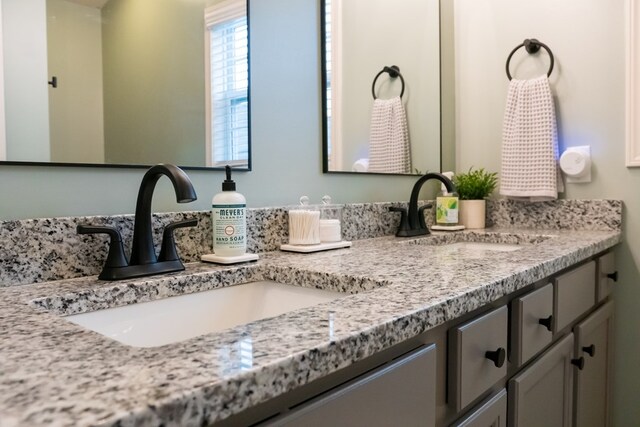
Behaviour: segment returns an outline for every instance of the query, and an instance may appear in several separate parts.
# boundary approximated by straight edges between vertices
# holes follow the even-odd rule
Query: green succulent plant
[[[489,196],[495,189],[497,185],[497,172],[491,173],[487,172],[482,168],[474,170],[471,167],[468,172],[456,174],[453,177],[453,181],[456,187],[458,195],[461,200],[481,200]]]

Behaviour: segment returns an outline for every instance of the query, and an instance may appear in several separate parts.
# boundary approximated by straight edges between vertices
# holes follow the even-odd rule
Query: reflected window
[[[206,61],[209,70],[207,74],[207,96],[208,112],[207,129],[208,151],[207,156],[208,166],[222,166],[227,165],[246,166],[248,162],[249,105],[248,100],[248,30],[245,0],[227,0],[210,7],[205,11],[206,37]]]

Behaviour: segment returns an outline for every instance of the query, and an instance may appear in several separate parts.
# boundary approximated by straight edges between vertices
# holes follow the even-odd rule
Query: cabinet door
[[[435,344],[419,349],[345,384],[293,409],[282,417],[266,422],[264,426],[300,426],[308,427],[321,426],[344,427],[371,426],[435,426],[435,413],[436,357]]]
[[[489,399],[460,420],[452,425],[451,427],[507,427],[507,393],[504,389]]]
[[[574,367],[571,362],[574,348],[574,334],[570,334],[557,343],[514,378],[509,381],[509,425],[513,427],[529,427],[534,426],[557,427],[571,427],[573,396],[573,371]]]
[[[583,427],[605,427],[610,425],[610,378],[612,366],[612,348],[611,341],[613,334],[613,303],[609,302],[595,312],[575,327],[576,343],[576,356],[584,358],[583,370],[576,370],[576,399],[575,412],[576,426]]]

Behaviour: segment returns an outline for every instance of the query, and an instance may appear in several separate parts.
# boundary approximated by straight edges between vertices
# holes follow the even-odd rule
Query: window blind
[[[209,51],[210,125],[212,166],[237,165],[246,165],[248,161],[249,118],[248,91],[248,31],[245,11],[225,4],[221,7],[208,11],[205,17],[209,39]]]

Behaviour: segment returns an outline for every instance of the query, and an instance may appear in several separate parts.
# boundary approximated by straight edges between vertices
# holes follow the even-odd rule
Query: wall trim
[[[626,141],[626,167],[640,167],[640,119],[637,118],[640,113],[640,80],[637,75],[640,70],[640,44],[637,39],[638,32],[640,31],[640,8],[636,7],[635,0],[626,0],[625,8],[626,20],[626,107],[625,111]]]

